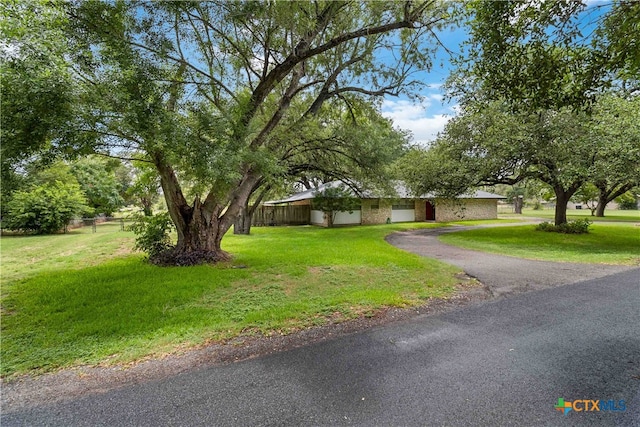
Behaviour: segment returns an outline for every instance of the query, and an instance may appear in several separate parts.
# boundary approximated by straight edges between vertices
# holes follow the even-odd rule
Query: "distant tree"
[[[623,96],[619,94],[609,94],[601,97],[593,109],[594,130],[599,140],[603,142],[594,156],[594,164],[590,173],[590,180],[598,190],[597,203],[595,216],[603,217],[608,203],[640,184],[640,96]]]
[[[317,192],[312,200],[312,205],[314,209],[322,211],[327,219],[328,227],[332,227],[335,223],[336,215],[340,212],[347,212],[352,213],[361,206],[361,202],[359,198],[355,197],[352,190],[343,185],[338,185],[340,186],[325,188],[323,191]]]
[[[91,156],[77,160],[71,164],[71,169],[87,199],[92,215],[104,214],[110,216],[118,209],[123,206],[124,201],[120,194],[120,187],[112,168],[111,171],[107,160]]]
[[[638,200],[636,194],[632,191],[628,191],[615,199],[619,206],[619,209],[624,210],[634,210],[638,209]]]
[[[158,200],[160,196],[160,178],[153,164],[145,161],[133,161],[132,163],[134,170],[134,177],[133,182],[127,191],[127,196],[138,206],[142,207],[145,216],[153,216],[153,206]]]
[[[599,191],[597,187],[591,183],[587,182],[574,194],[573,199],[575,201],[584,204],[591,212],[591,216],[595,216],[595,214],[598,204],[597,200],[599,195]]]
[[[559,111],[549,110],[537,113],[513,112],[505,103],[495,102],[465,107],[461,114],[448,123],[441,137],[430,150],[423,152],[419,151],[412,153],[413,159],[404,163],[414,163],[404,177],[416,193],[431,191],[446,197],[453,197],[477,185],[516,184],[526,179],[540,180],[552,187],[556,198],[555,225],[567,222],[566,211],[568,201],[588,178],[593,161],[593,155],[597,150],[597,142],[589,126],[589,118],[586,113],[565,108]]]
[[[85,198],[77,181],[70,172],[68,166],[63,163],[58,163],[47,169],[32,171],[31,175],[25,179],[29,182],[25,189],[14,192],[6,208],[6,214],[3,218],[3,227],[12,230],[42,234],[49,234],[57,232],[63,229],[71,219],[83,215],[88,209]]]
[[[401,156],[408,145],[408,136],[405,132],[394,129],[393,124],[390,120],[383,117],[375,106],[356,98],[351,100],[348,108],[324,107],[323,122],[303,122],[294,134],[283,135],[288,141],[280,145],[278,152],[279,162],[282,166],[281,173],[270,177],[263,177],[252,190],[252,194],[238,216],[234,225],[234,234],[249,234],[252,214],[266,196],[278,192],[289,183],[298,182],[310,189],[320,184],[337,180],[344,180],[356,183],[361,189],[373,185],[385,185],[391,178],[387,166]]]

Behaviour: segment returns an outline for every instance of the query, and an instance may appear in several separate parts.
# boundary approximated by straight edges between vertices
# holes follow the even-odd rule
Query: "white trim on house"
[[[359,225],[362,221],[361,210],[355,210],[352,212],[336,212],[334,218],[333,225]],[[325,214],[324,212],[317,210],[311,210],[310,216],[310,220],[311,224],[316,225],[326,225]]]

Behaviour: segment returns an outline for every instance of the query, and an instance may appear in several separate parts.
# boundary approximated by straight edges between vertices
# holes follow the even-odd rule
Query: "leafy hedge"
[[[589,232],[589,226],[593,223],[587,219],[577,219],[579,220],[571,221],[558,225],[548,222],[543,222],[537,225],[536,228],[537,231],[554,232],[568,234],[585,234]]]
[[[65,183],[56,181],[35,187],[28,191],[17,191],[7,205],[7,214],[3,221],[3,227],[12,230],[42,234],[53,234],[63,229],[72,218],[82,215],[87,209],[86,200],[77,183]]]

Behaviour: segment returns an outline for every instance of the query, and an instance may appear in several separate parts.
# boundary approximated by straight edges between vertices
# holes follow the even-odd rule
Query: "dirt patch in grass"
[[[325,324],[292,331],[285,331],[264,336],[258,331],[247,331],[242,335],[226,341],[213,342],[194,348],[183,346],[170,352],[123,365],[113,365],[95,366],[83,366],[34,377],[24,375],[11,377],[2,381],[2,409],[7,412],[34,406],[66,401],[88,394],[103,393],[110,390],[181,373],[192,369],[219,364],[226,364],[271,354],[325,341],[394,322],[403,321],[422,316],[434,315],[456,309],[491,298],[490,293],[484,285],[465,275],[457,275],[459,283],[454,294],[448,298],[429,298],[423,306],[407,308],[390,307],[362,312],[358,318],[346,319],[339,313],[330,314],[322,320]]]

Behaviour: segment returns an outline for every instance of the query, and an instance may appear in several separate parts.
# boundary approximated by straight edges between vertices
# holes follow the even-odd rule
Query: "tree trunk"
[[[183,218],[182,226],[178,230],[178,241],[171,255],[176,265],[192,265],[204,262],[215,262],[228,260],[231,258],[229,254],[221,249],[221,242],[224,235],[229,227],[225,225],[222,219],[208,211],[198,198],[196,200],[189,216]]]
[[[576,180],[566,189],[561,183],[554,183],[553,187],[556,198],[555,217],[555,224],[556,226],[567,223],[567,205],[571,198],[583,184],[585,180]]]
[[[143,198],[142,197],[141,202],[143,209],[143,215],[149,217],[153,215],[152,208],[152,203],[150,199]]]
[[[602,217],[606,216],[604,214],[607,202],[602,200],[601,196],[600,196],[596,207],[595,214],[596,217]]]
[[[198,195],[190,206],[186,200],[181,189],[179,181],[174,170],[165,160],[161,153],[155,152],[153,156],[154,163],[159,172],[161,184],[168,210],[178,235],[178,241],[174,249],[165,254],[165,259],[159,260],[158,264],[171,265],[193,265],[205,262],[215,262],[227,260],[231,258],[229,254],[221,249],[221,240],[230,228],[241,211],[246,206],[253,189],[260,179],[259,175],[252,172],[251,167],[246,167],[243,176],[235,187],[226,195],[221,197],[218,193],[212,190],[203,202]]]
[[[556,201],[555,212],[555,224],[556,226],[567,223],[567,206],[571,195],[570,195],[562,189],[558,188],[555,188]]]
[[[515,214],[522,214],[523,202],[523,198],[519,196],[516,196],[514,199],[514,208]]]
[[[608,188],[606,183],[599,183],[595,185],[599,190],[598,204],[596,210],[596,217],[604,217],[605,208],[607,204],[627,191],[633,188],[633,183],[626,183],[613,185]]]
[[[236,218],[234,224],[234,234],[245,235],[250,235],[251,227],[253,210],[247,209],[245,206],[240,212]]]
[[[272,187],[266,185],[259,194],[254,203],[250,207],[249,204],[248,199],[243,208],[239,212],[234,224],[234,234],[240,234],[249,235],[251,230],[252,221],[253,215],[258,207],[259,207],[264,197]],[[250,194],[253,194],[260,186],[263,183],[259,180],[252,189]]]
[[[154,160],[161,178],[161,184],[169,213],[176,228],[178,239],[176,246],[170,251],[164,254],[157,260],[151,261],[165,265],[193,265],[205,262],[216,262],[230,259],[230,255],[221,249],[221,240],[231,224],[227,215],[219,216],[222,207],[207,200],[203,204],[199,196],[195,198],[193,205],[189,205],[184,197],[176,175],[171,166],[166,163],[160,154],[156,154]]]

